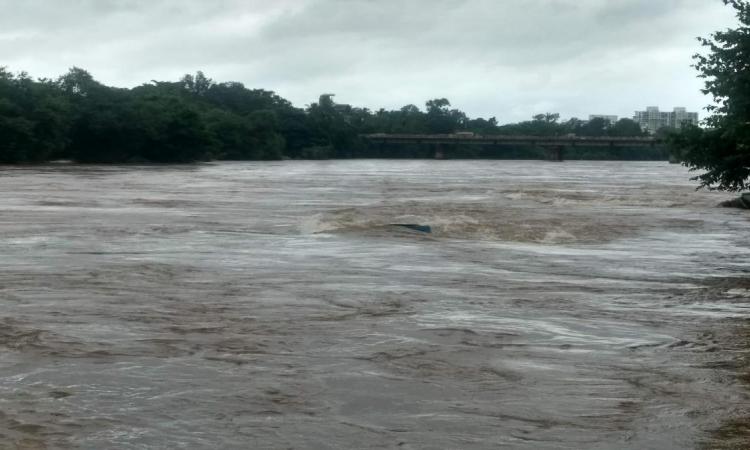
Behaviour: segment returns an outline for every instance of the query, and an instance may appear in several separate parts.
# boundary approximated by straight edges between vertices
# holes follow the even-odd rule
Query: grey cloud
[[[707,101],[698,92],[700,85],[689,66],[691,54],[699,48],[693,38],[732,24],[732,17],[719,0],[283,0],[262,0],[77,0],[62,2],[50,0],[0,0],[0,64],[41,76],[55,76],[73,65],[85,67],[106,83],[131,86],[152,79],[171,79],[200,68],[216,79],[241,81],[251,86],[273,89],[300,105],[314,100],[320,92],[337,92],[340,100],[374,108],[418,104],[433,96],[447,96],[459,107],[474,115],[496,115],[502,120],[520,120],[541,109],[558,110],[565,116],[585,116],[588,112],[626,114],[649,103],[669,107],[676,102],[695,109]]]

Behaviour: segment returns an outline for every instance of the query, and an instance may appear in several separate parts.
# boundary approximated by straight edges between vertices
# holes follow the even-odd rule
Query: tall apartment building
[[[652,134],[661,128],[680,129],[685,122],[698,125],[699,121],[699,117],[697,112],[687,112],[686,108],[682,107],[677,107],[671,112],[661,112],[658,107],[647,107],[646,111],[636,111],[634,119],[642,128]]]
[[[699,125],[699,116],[697,112],[687,112],[685,107],[675,107],[671,117],[673,127],[678,129],[682,128],[684,123],[689,123],[695,125]]]

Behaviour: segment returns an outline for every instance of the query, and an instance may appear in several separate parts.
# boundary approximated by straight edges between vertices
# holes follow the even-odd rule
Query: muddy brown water
[[[0,448],[165,449],[170,448],[417,449],[696,449],[722,438],[721,430],[748,417],[747,347],[750,312],[750,215],[745,211],[715,208],[727,195],[696,191],[685,168],[664,163],[459,161],[344,161],[332,162],[230,163],[172,167],[55,166],[0,168]],[[388,225],[410,222],[432,226],[431,235]]]

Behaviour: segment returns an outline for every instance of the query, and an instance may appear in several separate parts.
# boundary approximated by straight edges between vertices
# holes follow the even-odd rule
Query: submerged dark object
[[[746,193],[737,198],[721,203],[721,206],[725,207],[729,207],[745,209],[750,209],[750,193]]]
[[[411,224],[390,224],[393,226],[401,227],[406,228],[424,233],[432,233],[432,229],[431,227],[427,225]]]

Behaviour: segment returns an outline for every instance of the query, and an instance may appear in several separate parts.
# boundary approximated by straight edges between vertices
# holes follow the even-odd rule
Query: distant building
[[[687,112],[685,107],[677,107],[671,112],[661,112],[658,107],[653,106],[647,107],[646,111],[636,111],[634,119],[642,128],[652,134],[662,128],[677,129],[681,129],[684,123],[690,123],[695,125],[699,125],[699,117],[697,112]]]
[[[699,116],[697,112],[687,112],[686,108],[682,107],[676,107],[671,114],[670,118],[672,127],[677,129],[681,129],[684,124],[687,123],[695,125],[699,125]]]
[[[594,119],[603,119],[613,125],[618,121],[619,117],[615,115],[598,115],[594,114],[596,115],[589,115],[589,121],[593,120]]]

